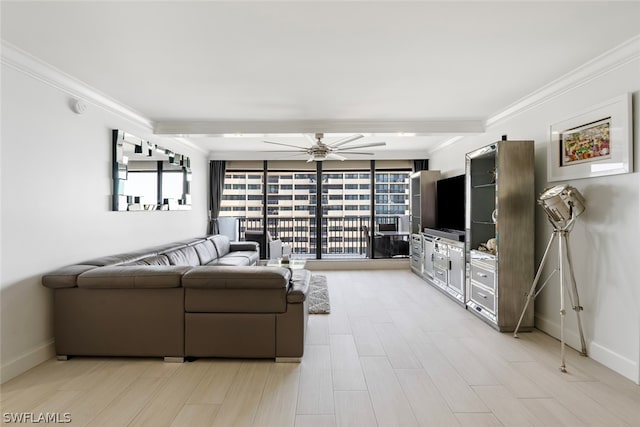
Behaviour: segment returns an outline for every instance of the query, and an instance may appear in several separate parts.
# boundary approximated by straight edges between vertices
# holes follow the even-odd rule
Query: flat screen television
[[[441,229],[461,231],[465,230],[465,174],[439,180],[436,182],[436,220],[437,228]]]

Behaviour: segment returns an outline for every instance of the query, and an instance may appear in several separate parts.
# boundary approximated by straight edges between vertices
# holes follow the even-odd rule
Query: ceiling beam
[[[227,134],[251,134],[288,133],[354,133],[358,132],[369,133],[414,133],[418,136],[440,134],[475,134],[484,132],[486,121],[478,119],[460,119],[457,120],[315,120],[277,121],[160,121],[155,123],[154,133],[158,135],[209,136],[221,136]]]

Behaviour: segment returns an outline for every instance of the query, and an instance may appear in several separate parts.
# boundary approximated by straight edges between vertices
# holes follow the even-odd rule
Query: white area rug
[[[310,282],[310,288],[308,298],[309,314],[326,314],[330,313],[329,295],[326,276],[322,275],[312,275]]]

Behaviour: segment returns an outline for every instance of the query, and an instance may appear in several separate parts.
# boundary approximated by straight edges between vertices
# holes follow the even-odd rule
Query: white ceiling
[[[60,69],[154,121],[166,133],[181,134],[216,157],[269,157],[256,151],[279,148],[261,143],[262,137],[226,138],[211,135],[238,133],[373,132],[377,133],[358,142],[387,141],[387,146],[376,150],[381,158],[398,158],[406,153],[425,152],[502,111],[521,98],[619,44],[640,33],[640,1],[595,2],[449,1],[378,2],[314,1],[282,2],[167,1],[163,2],[2,2],[2,39]],[[303,137],[269,135],[267,139],[308,145]],[[398,137],[390,132],[418,132],[418,136]]]

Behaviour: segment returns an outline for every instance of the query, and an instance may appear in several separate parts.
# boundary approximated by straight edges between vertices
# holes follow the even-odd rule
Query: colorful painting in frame
[[[548,181],[557,181],[627,173],[631,172],[632,146],[631,111],[631,94],[625,94],[588,109],[577,115],[552,125],[551,130],[551,137],[548,153]]]

